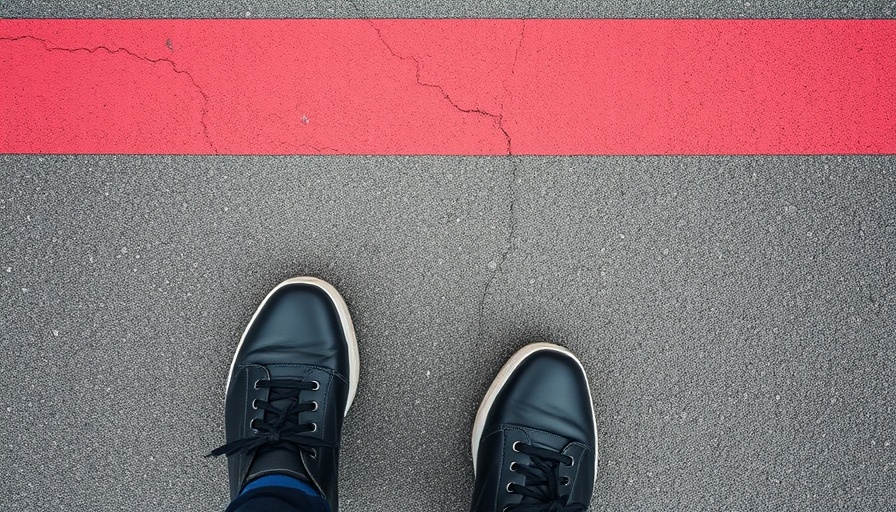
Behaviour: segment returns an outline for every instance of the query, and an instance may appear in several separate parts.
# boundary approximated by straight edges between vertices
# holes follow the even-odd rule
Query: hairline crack
[[[77,47],[71,48],[51,45],[48,40],[30,35],[12,37],[0,37],[0,41],[15,42],[25,40],[30,40],[40,43],[48,52],[59,51],[71,53],[85,52],[93,54],[99,51],[104,51],[111,55],[122,53],[142,61],[148,62],[153,64],[164,63],[169,65],[175,73],[185,75],[203,99],[203,105],[201,109],[200,122],[202,126],[204,138],[211,149],[217,154],[220,154],[210,136],[206,120],[209,109],[209,97],[190,72],[179,68],[173,60],[166,58],[155,59],[138,54],[126,48],[119,47],[115,49],[102,45],[91,47]]]

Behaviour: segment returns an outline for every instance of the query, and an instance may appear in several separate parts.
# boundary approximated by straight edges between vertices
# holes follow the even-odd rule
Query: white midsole
[[[230,380],[236,365],[236,359],[249,331],[259,314],[273,294],[286,285],[305,284],[315,286],[325,291],[336,306],[349,352],[349,392],[344,414],[347,414],[356,394],[359,382],[360,370],[360,359],[356,336],[352,321],[345,301],[336,288],[327,282],[313,277],[296,277],[286,280],[277,285],[265,298],[258,307],[245,329],[235,352],[225,388],[225,394],[229,388]]]
[[[474,423],[472,435],[472,449],[474,477],[476,473],[478,450],[488,413],[493,405],[496,398],[514,371],[526,358],[535,353],[544,350],[554,351],[567,355],[576,361],[585,376],[586,384],[590,398],[591,394],[587,376],[581,363],[575,355],[567,349],[558,345],[543,342],[528,345],[516,352],[501,369],[486,393],[477,412]],[[598,462],[597,427],[595,418],[594,426],[595,430],[594,434],[595,444],[595,482],[597,477]],[[593,399],[589,399],[592,417],[595,417]]]

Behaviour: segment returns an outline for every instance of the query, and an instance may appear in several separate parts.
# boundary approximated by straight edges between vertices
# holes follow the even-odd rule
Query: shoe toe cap
[[[299,362],[330,368],[342,373],[347,372],[347,360],[345,335],[337,308],[325,290],[314,285],[301,283],[285,286],[275,291],[266,301],[249,327],[237,358],[240,364],[266,364]]]
[[[489,421],[492,425],[505,424],[519,425],[546,431],[571,440],[581,442],[593,447],[595,442],[593,409],[586,376],[578,361],[570,355],[552,350],[540,350],[528,356],[514,371],[498,395],[489,415]]]

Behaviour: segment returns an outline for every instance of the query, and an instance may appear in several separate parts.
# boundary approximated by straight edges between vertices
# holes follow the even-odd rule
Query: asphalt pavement
[[[221,511],[227,503],[226,464],[202,456],[223,442],[223,397],[226,374],[238,337],[262,297],[281,280],[296,275],[318,275],[341,289],[355,318],[362,358],[361,386],[344,431],[341,472],[342,510],[347,512],[417,510],[460,511],[467,509],[472,482],[469,437],[476,406],[504,360],[525,343],[551,340],[578,353],[591,379],[599,426],[600,466],[592,510],[851,510],[896,510],[896,399],[896,159],[892,157],[339,157],[0,156],[0,469],[0,511]],[[223,6],[206,2],[5,2],[0,15],[37,17],[292,16],[296,17],[391,16],[890,17],[893,2],[667,2],[547,2],[526,9],[503,2],[415,3],[245,2]]]

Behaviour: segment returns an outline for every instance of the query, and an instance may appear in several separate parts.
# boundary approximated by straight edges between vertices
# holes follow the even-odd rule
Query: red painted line
[[[0,20],[0,153],[268,154],[545,154],[895,154],[896,146],[896,20],[476,20]]]

